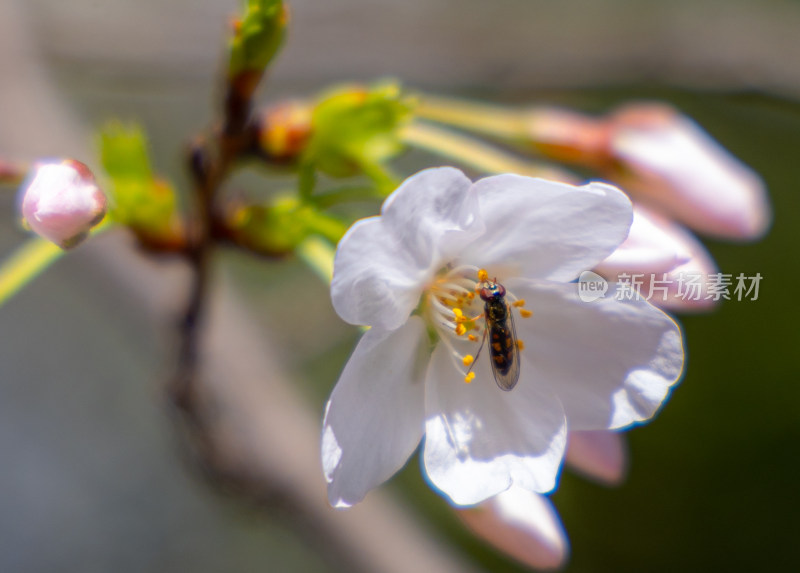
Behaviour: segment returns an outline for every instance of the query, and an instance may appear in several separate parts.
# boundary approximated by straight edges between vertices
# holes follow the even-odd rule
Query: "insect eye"
[[[506,293],[505,288],[501,284],[495,283],[488,287],[482,287],[479,294],[482,299],[487,302],[491,300],[504,297]]]

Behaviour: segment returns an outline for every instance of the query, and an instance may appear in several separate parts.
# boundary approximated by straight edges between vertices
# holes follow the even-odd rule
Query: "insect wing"
[[[516,386],[520,373],[520,359],[513,315],[510,308],[507,304],[507,316],[505,320],[490,325],[490,339],[494,339],[494,334],[498,335],[501,351],[497,351],[492,347],[492,355],[491,364],[494,377],[499,388],[505,391],[510,391]],[[497,356],[502,357],[499,361]]]

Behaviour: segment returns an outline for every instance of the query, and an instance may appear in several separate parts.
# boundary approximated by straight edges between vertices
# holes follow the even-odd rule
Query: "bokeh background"
[[[689,357],[686,376],[654,423],[629,431],[630,471],[625,485],[609,490],[565,471],[554,499],[572,543],[568,571],[799,571],[800,393],[798,288],[800,104],[800,3],[791,1],[633,1],[405,0],[293,0],[289,41],[261,96],[264,102],[313,92],[338,81],[395,77],[412,87],[506,103],[547,102],[600,112],[633,98],[671,101],[765,178],[774,204],[775,223],[764,241],[746,245],[705,241],[723,273],[764,276],[758,301],[727,302],[712,314],[681,317]],[[377,570],[408,571],[424,563],[455,571],[523,571],[467,532],[445,503],[423,483],[416,458],[393,480],[347,515],[325,508],[316,437],[323,404],[358,336],[332,313],[326,288],[298,261],[262,262],[229,252],[219,257],[219,342],[229,362],[214,362],[217,382],[249,365],[255,394],[274,401],[248,411],[269,418],[251,446],[265,465],[296,472],[311,501],[306,516],[244,505],[231,493],[210,489],[183,457],[159,387],[171,367],[171,329],[187,278],[173,261],[145,262],[123,234],[111,234],[65,258],[0,311],[0,571],[349,571],[346,553],[365,552]],[[20,158],[73,155],[92,163],[92,127],[110,117],[138,120],[150,134],[157,167],[178,182],[187,182],[182,170],[184,142],[214,117],[221,47],[235,0],[71,0],[1,0],[0,5],[0,155]],[[0,256],[10,252],[26,238],[16,223],[13,193],[3,190]],[[288,184],[288,179],[263,180],[251,174],[240,182],[269,194]],[[434,158],[413,154],[400,162],[407,171],[434,163]],[[276,416],[285,399],[286,419]]]

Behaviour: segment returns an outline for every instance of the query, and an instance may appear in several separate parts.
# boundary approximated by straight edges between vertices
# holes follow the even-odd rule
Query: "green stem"
[[[298,191],[299,197],[302,202],[310,202],[313,200],[313,196],[317,181],[317,176],[315,166],[310,162],[306,162],[299,165],[298,176]]]
[[[317,210],[324,210],[336,205],[347,202],[360,201],[368,201],[381,200],[385,198],[384,194],[374,187],[370,186],[347,186],[337,188],[315,195],[311,198],[311,202]]]
[[[27,241],[20,247],[7,259],[0,264],[0,305],[4,304],[14,295],[42,272],[65,252],[56,245],[42,238],[36,237]]]
[[[66,252],[54,243],[40,237],[34,237],[26,242],[0,264],[0,307],[12,297]],[[111,227],[113,223],[107,218],[92,231],[93,236]]]
[[[577,177],[569,172],[546,165],[535,163],[521,159],[493,146],[444,128],[438,127],[421,122],[415,122],[406,126],[401,133],[402,139],[409,145],[452,159],[483,173],[512,173],[567,182],[578,181]]]
[[[380,194],[384,197],[388,196],[391,192],[395,190],[400,183],[388,167],[378,162],[362,160],[360,166],[363,173],[374,182]]]
[[[333,276],[333,265],[335,253],[335,249],[327,240],[313,236],[306,239],[296,248],[296,252],[301,259],[315,272],[325,284],[330,284]]]
[[[415,109],[415,113],[418,117],[487,135],[517,142],[524,142],[530,139],[527,127],[528,110],[522,111],[446,97],[425,95],[420,97]]]
[[[324,238],[333,244],[337,244],[348,228],[346,224],[340,220],[322,213],[316,212],[312,216],[307,219],[306,223],[309,229],[314,233]]]

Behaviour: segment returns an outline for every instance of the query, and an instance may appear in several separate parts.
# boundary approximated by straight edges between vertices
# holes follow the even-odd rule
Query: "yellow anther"
[[[475,296],[475,293],[473,292],[468,292],[467,295],[466,295],[469,300],[473,300]]]
[[[520,299],[512,303],[514,307],[522,307],[525,305],[525,301],[524,299]]]
[[[533,313],[530,311],[526,309],[520,309],[520,313],[523,318],[527,318],[531,317]]]
[[[462,363],[463,361],[464,366],[468,367],[469,366],[474,362],[474,357],[468,354],[463,357]]]
[[[519,339],[516,340],[516,344],[517,348],[521,351],[524,350],[525,345],[523,341]]]
[[[474,334],[469,334],[468,337],[469,340],[473,342],[475,342],[478,340],[477,336],[473,335]]]
[[[484,269],[480,269],[478,272],[478,278],[479,282],[484,282],[488,280],[488,272]]]
[[[467,320],[464,316],[462,310],[459,308],[454,308],[453,311],[454,317],[455,315],[456,322],[461,323],[459,322],[464,322]]]
[[[464,379],[464,382],[468,384],[472,382],[473,381],[475,377],[475,373],[473,372],[471,372],[467,374]]]
[[[465,334],[466,332],[466,328],[463,323],[458,323],[455,328],[455,331],[457,335],[461,336]]]

